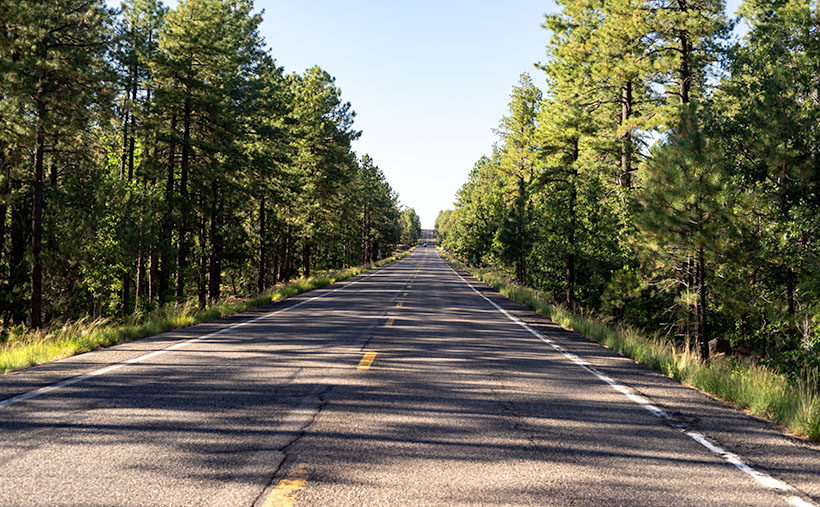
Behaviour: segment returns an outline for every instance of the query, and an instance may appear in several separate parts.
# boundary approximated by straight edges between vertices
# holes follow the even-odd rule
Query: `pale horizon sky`
[[[439,211],[453,207],[456,191],[465,183],[472,166],[483,155],[489,155],[496,137],[493,132],[506,111],[510,94],[521,73],[530,73],[536,85],[543,87],[545,75],[533,65],[545,59],[545,48],[551,34],[541,27],[545,13],[559,11],[554,1],[518,0],[501,1],[419,0],[408,2],[377,0],[353,0],[345,2],[326,0],[255,0],[256,8],[265,10],[260,31],[278,64],[288,73],[301,72],[317,64],[335,77],[344,100],[350,102],[357,114],[355,128],[364,132],[353,146],[358,155],[369,154],[384,173],[403,205],[416,209],[424,228],[431,228]],[[741,0],[728,0],[728,12],[734,13]]]

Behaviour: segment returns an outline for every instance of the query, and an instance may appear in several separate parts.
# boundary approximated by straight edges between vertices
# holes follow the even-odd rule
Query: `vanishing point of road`
[[[430,231],[425,231],[425,246],[393,264],[262,309],[63,360],[0,377],[0,505],[458,505],[807,505],[820,502],[820,449],[758,419],[646,369],[552,323],[450,267],[433,248]]]

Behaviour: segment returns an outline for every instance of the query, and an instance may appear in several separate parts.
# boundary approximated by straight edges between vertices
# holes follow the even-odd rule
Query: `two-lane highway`
[[[439,257],[426,230],[426,246],[393,265],[264,310],[0,377],[0,451],[0,505],[268,505],[370,505],[513,504],[774,505],[810,501],[820,495],[820,458],[816,449],[789,440],[770,427],[641,368],[584,339],[561,330],[517,305],[463,278]],[[695,430],[708,434],[708,443],[758,449],[754,470],[776,482],[767,485],[685,433]],[[762,448],[787,453],[789,464],[766,467]],[[636,392],[675,417],[673,421],[652,415]],[[720,442],[728,428],[746,440]],[[771,485],[786,484],[786,492]]]

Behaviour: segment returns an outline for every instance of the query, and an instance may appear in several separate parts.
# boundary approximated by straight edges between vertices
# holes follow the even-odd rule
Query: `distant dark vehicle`
[[[427,243],[426,242],[422,244],[422,247],[427,247]]]

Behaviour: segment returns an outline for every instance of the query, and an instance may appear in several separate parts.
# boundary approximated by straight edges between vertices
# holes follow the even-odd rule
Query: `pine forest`
[[[228,297],[252,297],[281,282],[327,270],[368,263],[390,255],[399,244],[414,245],[420,236],[419,218],[413,210],[404,208],[373,159],[355,154],[350,144],[359,137],[351,104],[344,101],[333,76],[318,66],[291,75],[278,65],[258,30],[263,17],[249,0],[181,0],[175,9],[165,8],[160,0],[127,0],[116,10],[99,0],[0,0],[0,229],[0,315],[6,340],[12,330],[40,328],[80,319],[114,319],[186,302],[202,308]]]
[[[546,59],[536,65],[537,79],[524,73],[512,92],[507,113],[500,121],[491,154],[478,160],[457,195],[454,209],[441,212],[435,226],[444,247],[467,264],[501,270],[511,279],[547,294],[555,305],[617,325],[638,328],[706,360],[717,354],[763,363],[794,379],[820,368],[820,51],[820,17],[816,2],[807,0],[744,0],[737,20],[727,15],[723,0],[562,0],[559,13],[545,16]]]

